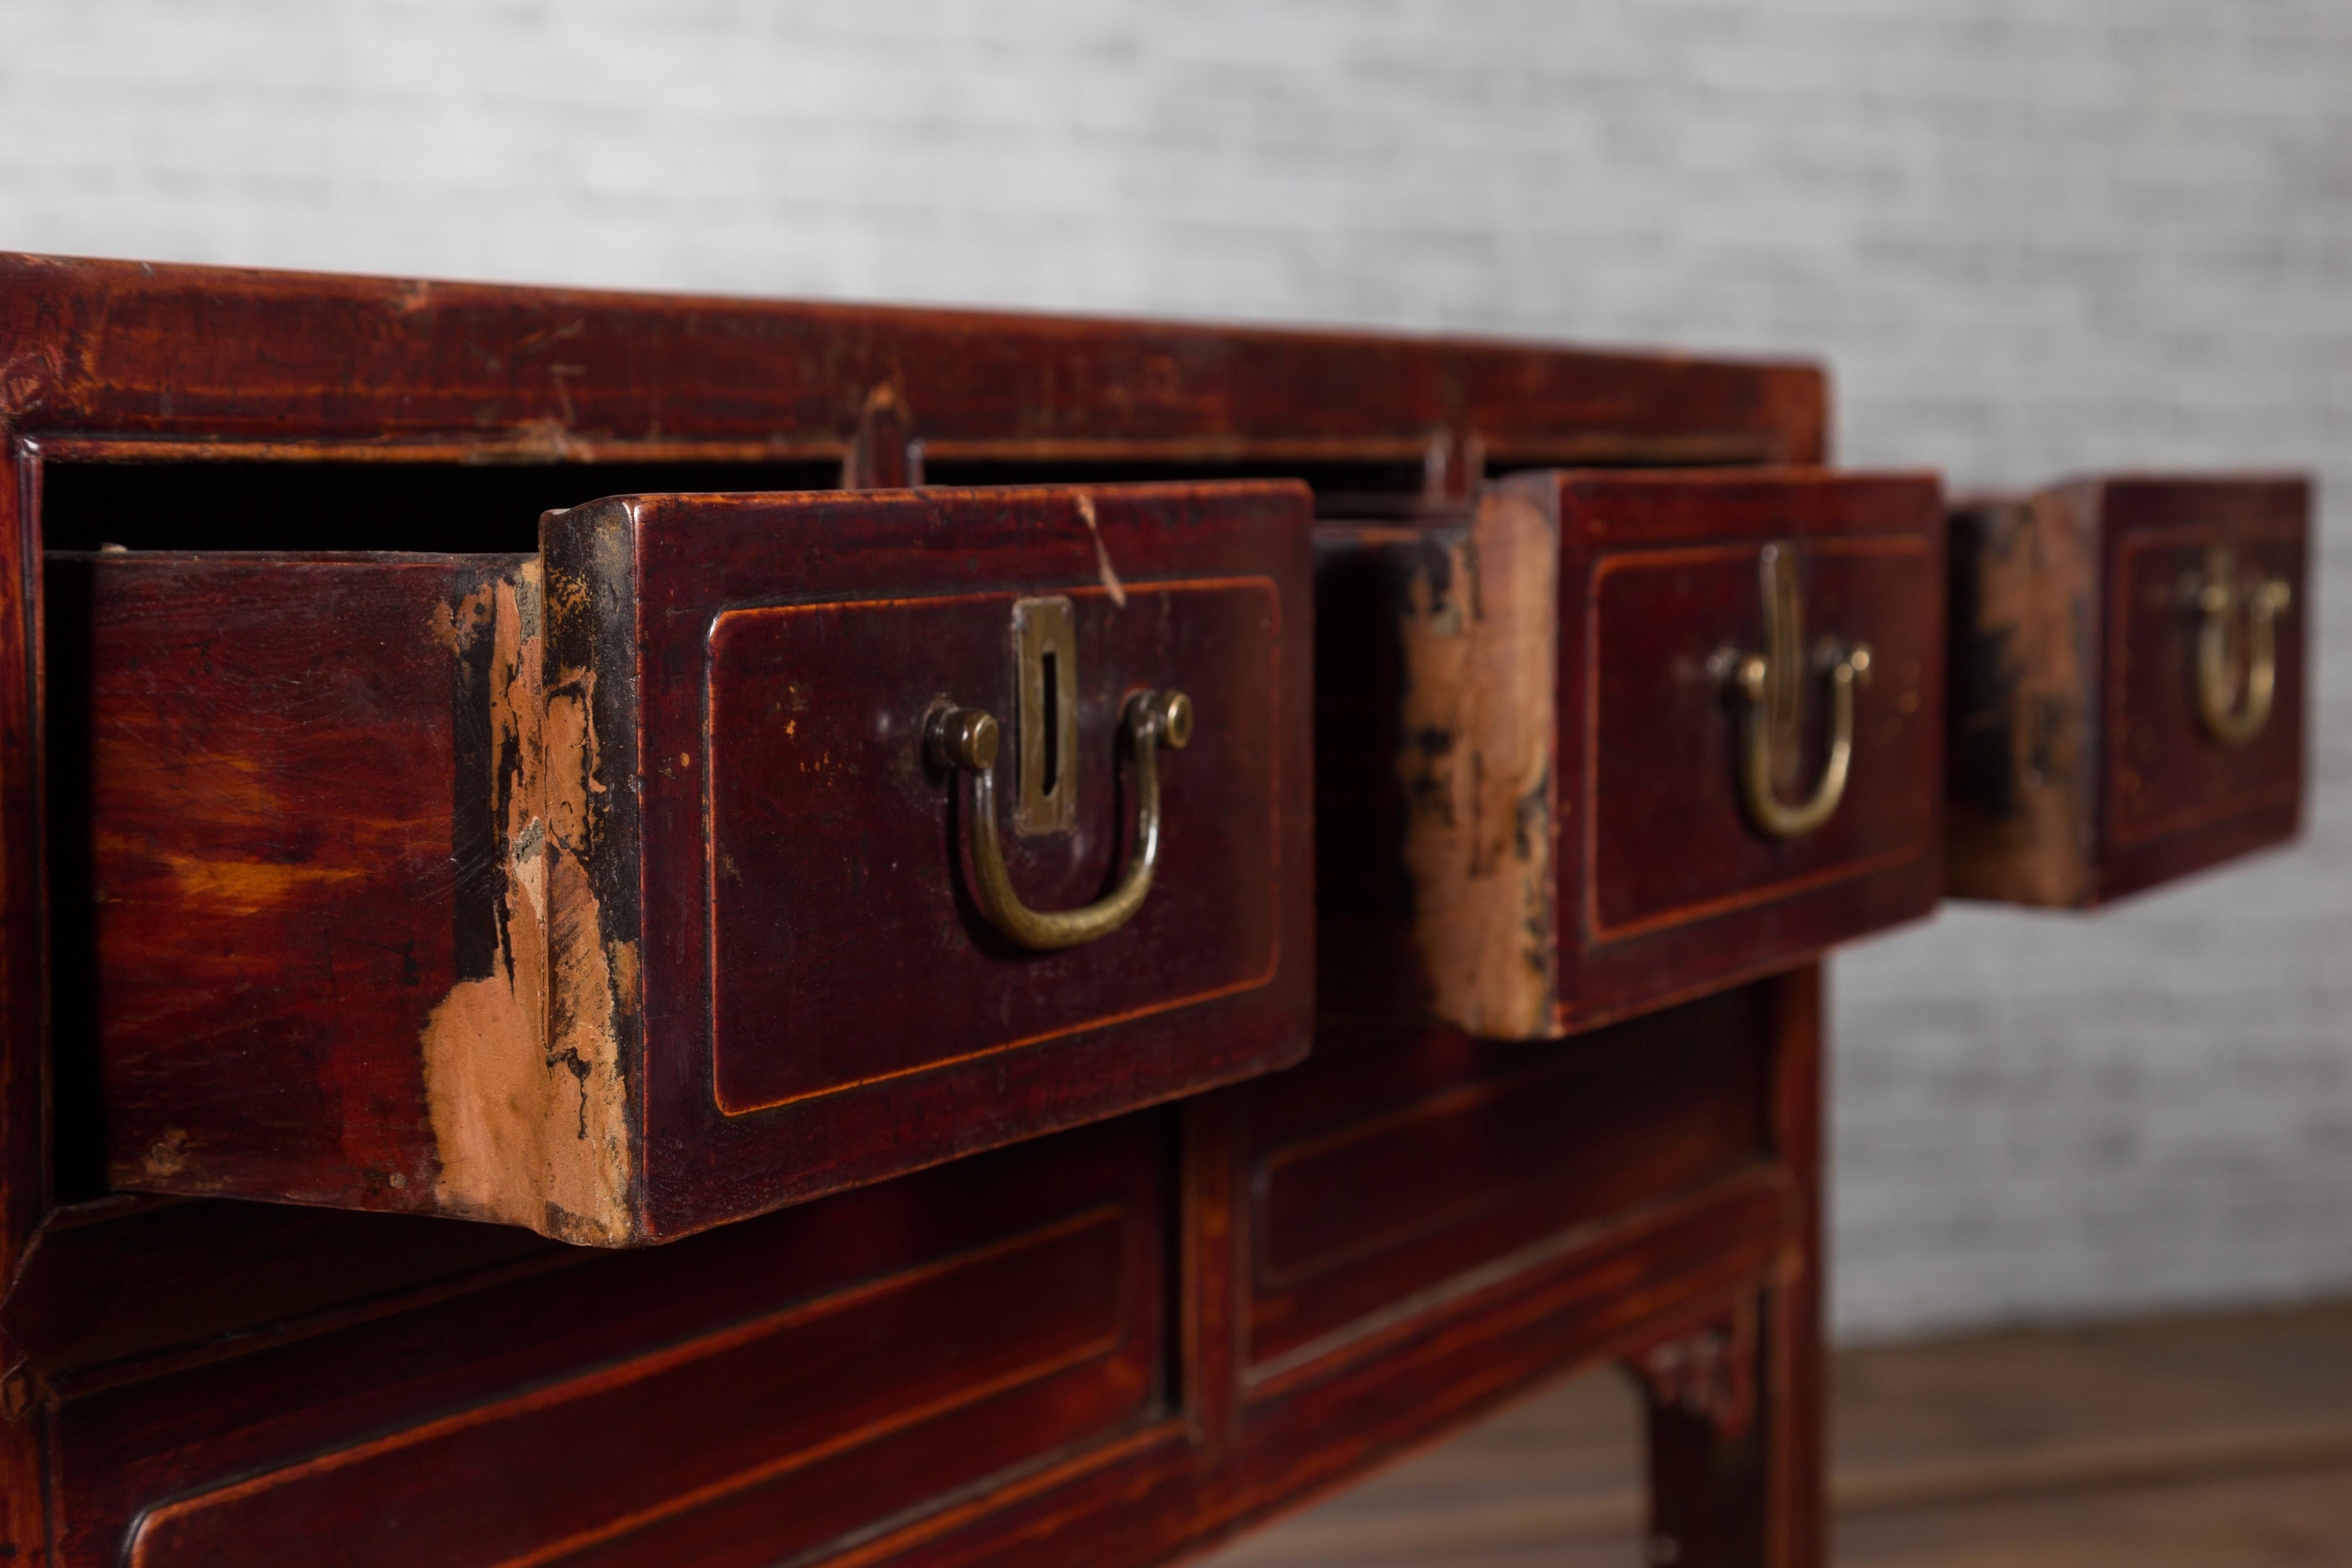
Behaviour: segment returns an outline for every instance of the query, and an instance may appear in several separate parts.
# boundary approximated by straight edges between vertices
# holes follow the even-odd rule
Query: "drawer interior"
[[[532,463],[450,462],[390,458],[368,460],[326,458],[47,462],[42,468],[42,540],[47,550],[81,552],[117,544],[134,551],[383,551],[463,553],[533,552],[541,512],[620,494],[825,490],[839,488],[840,464],[832,460],[756,462],[615,460]],[[1290,479],[1308,484],[1322,515],[1387,515],[1416,509],[1424,490],[1424,471],[1420,462],[1188,460],[1180,458],[1035,460],[966,457],[926,464],[924,482],[936,488]]]

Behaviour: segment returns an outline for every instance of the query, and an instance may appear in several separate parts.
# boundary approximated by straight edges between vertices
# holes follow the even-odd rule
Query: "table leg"
[[[1797,1237],[1774,1282],[1632,1359],[1631,1366],[1646,1396],[1651,1521],[1645,1543],[1648,1563],[1679,1568],[1821,1568],[1826,1549],[1821,1209],[1822,975],[1818,964],[1783,976],[1771,986],[1774,1047],[1773,1142],[1802,1206]]]

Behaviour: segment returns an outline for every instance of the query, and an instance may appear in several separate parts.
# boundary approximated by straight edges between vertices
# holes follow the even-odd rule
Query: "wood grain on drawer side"
[[[52,559],[61,721],[58,785],[82,791],[54,840],[68,894],[58,900],[62,970],[80,975],[61,1013],[60,1036],[99,1079],[111,1185],[185,1194],[232,1194],[504,1221],[580,1242],[624,1236],[633,1171],[608,970],[582,866],[582,799],[594,770],[576,690],[542,671],[539,563],[519,557],[220,557],[123,554]]]

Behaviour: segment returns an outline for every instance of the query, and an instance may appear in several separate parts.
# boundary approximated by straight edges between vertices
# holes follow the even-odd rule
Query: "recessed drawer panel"
[[[1024,599],[1009,591],[728,609],[709,636],[709,758],[714,1074],[719,1107],[738,1115],[1176,1008],[1265,986],[1279,963],[1278,811],[1266,784],[1281,773],[1277,590],[1263,577],[1134,584],[1120,609],[1098,585],[1065,593],[1071,638],[1050,657],[1075,662],[1072,753],[1046,758],[1073,809],[1066,830],[1003,835],[1004,860],[1024,900],[1050,910],[1081,907],[1098,896],[1131,793],[1114,747],[1126,696],[1157,669],[1181,668],[1196,713],[1217,715],[1160,770],[1160,811],[1171,826],[1165,869],[1117,939],[1030,954],[988,926],[966,942],[951,859],[940,852],[939,783],[932,769],[910,765],[905,737],[865,703],[828,700],[823,683],[806,679],[839,647],[890,667],[907,691],[963,694],[1009,716],[1021,707],[1007,634]],[[974,673],[994,668],[997,689],[975,691]]]
[[[63,700],[89,726],[62,725],[58,788],[91,806],[60,838],[63,970],[89,980],[60,1034],[94,1068],[112,1185],[465,1215],[602,1245],[658,1239],[1286,1065],[1304,1054],[1312,1005],[1307,492],[1293,483],[1032,490],[631,498],[548,514],[540,557],[58,557]]]
[[[1593,563],[1586,589],[1585,721],[1580,736],[1588,795],[1580,842],[1580,935],[1595,950],[1770,904],[1920,860],[1933,825],[1936,733],[1924,720],[1938,650],[1933,606],[1941,583],[1933,536],[1917,533],[1706,543],[1610,552]],[[1749,790],[1748,748],[1778,721],[1754,723],[1733,662],[1754,658],[1769,645],[1768,597],[1787,586],[1798,624],[1781,632],[1797,669],[1766,674],[1787,687],[1783,743],[1769,745],[1769,796],[1782,818],[1767,821],[1751,806],[1768,792]],[[1870,660],[1846,696],[1836,664],[1866,648]],[[1828,778],[1841,745],[1851,754],[1839,781]],[[1817,810],[1838,781],[1833,810]]]
[[[2301,818],[2309,598],[2306,562],[2310,488],[2303,479],[2120,478],[2076,483],[2027,499],[1975,502],[1954,511],[1954,638],[1948,878],[1954,894],[2043,905],[2092,906],[2293,837]]]
[[[248,1280],[236,1305],[266,1318],[259,1332],[222,1340],[196,1333],[176,1352],[65,1376],[49,1431],[58,1476],[56,1515],[64,1560],[171,1566],[230,1562],[476,1564],[585,1561],[774,1563],[923,1521],[989,1481],[1103,1452],[1168,1415],[1171,1119],[1150,1118],[1074,1132],[715,1231],[662,1249],[550,1257],[385,1299],[282,1333]]]
[[[1318,550],[1328,660],[1342,626],[1375,649],[1364,684],[1319,695],[1327,1009],[1411,1002],[1471,1033],[1505,1039],[1563,1034],[1804,960],[1837,942],[1927,912],[1940,888],[1943,511],[1933,479],[1780,470],[1710,473],[1552,473],[1517,477],[1490,489],[1471,524],[1429,529],[1326,529]]]
[[[1455,1297],[1539,1263],[1582,1226],[1659,1203],[1748,1168],[1768,1156],[1764,1030],[1759,994],[1742,989],[1615,1026],[1574,1043],[1477,1041],[1452,1030],[1423,1028],[1324,1039],[1311,1062],[1247,1090],[1252,1205],[1251,1361],[1259,1382],[1317,1361],[1395,1318],[1435,1314]]]

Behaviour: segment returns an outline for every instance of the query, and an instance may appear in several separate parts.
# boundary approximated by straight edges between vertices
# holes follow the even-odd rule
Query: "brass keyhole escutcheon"
[[[942,707],[929,721],[924,745],[933,765],[971,777],[970,816],[975,900],[989,921],[1012,942],[1033,950],[1055,950],[1096,940],[1123,926],[1143,905],[1154,880],[1162,839],[1159,752],[1182,749],[1192,739],[1194,719],[1192,700],[1178,690],[1144,690],[1129,696],[1119,725],[1132,753],[1138,817],[1134,844],[1118,885],[1103,899],[1074,910],[1041,911],[1027,908],[1013,888],[1003,857],[994,788],[1002,731],[993,716],[977,708]],[[1075,824],[1077,768],[1076,638],[1068,598],[1022,599],[1014,605],[1012,634],[1016,677],[1018,792],[1014,813],[1016,832],[1062,831]]]
[[[1065,596],[1023,598],[1014,605],[1012,619],[1012,641],[1015,672],[1016,787],[1013,826],[1022,836],[1068,831],[1076,823],[1077,663],[1073,604]]]

